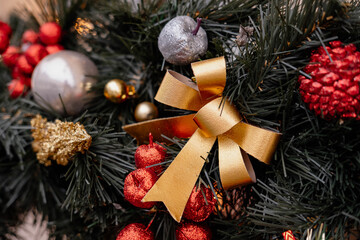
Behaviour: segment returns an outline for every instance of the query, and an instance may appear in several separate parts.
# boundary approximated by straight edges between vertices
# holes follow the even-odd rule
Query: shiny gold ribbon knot
[[[265,163],[269,164],[280,137],[279,133],[259,128],[243,122],[241,117],[236,108],[221,96],[226,83],[226,66],[224,56],[191,64],[197,84],[182,75],[171,70],[167,71],[155,98],[159,102],[181,109],[197,111],[197,113],[184,116],[151,120],[146,122],[124,126],[124,130],[141,142],[145,142],[150,131],[156,139],[160,139],[162,134],[171,137],[175,136],[183,138],[191,137],[167,169],[143,199],[143,202],[156,201],[162,201],[174,219],[180,222],[186,204],[203,166],[206,158],[216,140],[218,140],[219,150],[219,169],[222,186],[226,189],[255,182],[256,178],[247,153]]]

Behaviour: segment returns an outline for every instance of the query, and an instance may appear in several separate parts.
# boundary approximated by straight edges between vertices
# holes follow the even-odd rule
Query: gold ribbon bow
[[[247,153],[268,165],[279,141],[280,134],[253,126],[243,122],[241,117],[234,106],[221,97],[226,81],[226,66],[224,57],[220,57],[191,64],[197,84],[184,76],[171,70],[167,71],[155,98],[159,102],[178,108],[197,111],[197,113],[184,116],[151,120],[146,122],[124,126],[124,130],[141,142],[145,142],[150,131],[156,139],[160,139],[162,133],[170,137],[176,136],[182,138],[191,137],[167,169],[143,199],[142,202],[157,201],[162,201],[174,219],[180,222],[186,204],[210,150],[217,139],[219,146],[219,169],[222,186],[226,189],[240,185],[244,185],[256,181],[255,174]]]

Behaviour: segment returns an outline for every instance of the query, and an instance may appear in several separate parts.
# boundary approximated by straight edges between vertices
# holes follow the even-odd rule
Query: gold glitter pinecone
[[[248,186],[240,187],[230,190],[221,192],[218,196],[219,202],[216,207],[217,208],[217,212],[220,217],[224,219],[238,220],[246,214],[246,208],[252,205],[254,201],[253,192],[252,188]]]

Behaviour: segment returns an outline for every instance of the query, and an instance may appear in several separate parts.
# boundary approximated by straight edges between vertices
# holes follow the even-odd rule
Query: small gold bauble
[[[125,101],[127,99],[135,94],[135,92],[134,87],[130,85],[126,85],[125,82],[119,79],[113,79],[108,82],[105,86],[104,91],[104,96],[109,100],[115,103],[121,103]]]
[[[139,104],[138,104],[135,110],[134,117],[135,115],[135,120],[138,122],[149,120],[153,119],[158,117],[158,110],[156,106],[153,103],[149,102],[143,102]]]

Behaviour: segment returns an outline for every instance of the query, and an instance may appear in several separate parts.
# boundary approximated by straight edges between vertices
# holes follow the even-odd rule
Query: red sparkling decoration
[[[20,71],[21,72],[25,74],[32,74],[32,73],[34,69],[34,67],[28,62],[26,57],[24,56],[26,55],[21,55],[18,59],[16,66]]]
[[[141,201],[147,193],[152,187],[154,185],[158,178],[153,170],[144,168],[140,168],[132,172],[125,178],[124,185],[124,193],[125,199],[135,206],[141,208],[152,208],[155,204],[155,202],[141,202]]]
[[[14,79],[9,83],[8,88],[8,89],[11,98],[16,98],[24,94],[25,87],[23,83],[20,82],[22,81],[15,79]]]
[[[48,52],[47,52],[45,47],[40,44],[33,44],[26,50],[25,55],[26,58],[31,65],[36,66],[44,57],[48,55]]]
[[[155,240],[153,232],[151,230],[147,229],[145,225],[138,223],[133,223],[128,225],[123,229],[121,230],[116,239],[117,240]]]
[[[183,217],[189,220],[191,220],[195,222],[200,222],[206,220],[210,215],[213,212],[216,201],[212,192],[210,189],[203,186],[201,186],[201,188],[196,189],[196,187],[195,186],[186,205],[183,215]],[[204,193],[206,198],[206,202],[203,194]]]
[[[360,121],[360,95],[359,91],[360,77],[360,52],[356,51],[355,45],[351,44],[345,46],[339,41],[330,42],[330,46],[326,47],[327,53],[323,47],[319,47],[311,56],[310,62],[303,70],[313,78],[310,79],[302,75],[298,79],[300,84],[299,88],[303,101],[308,104],[309,108],[314,111],[316,115],[319,115],[326,119],[341,118],[354,118]]]
[[[0,21],[0,32],[2,32],[10,38],[12,34],[12,30],[10,26],[7,23]]]
[[[149,144],[147,145],[142,145],[138,147],[135,153],[135,163],[137,168],[144,168],[152,165],[161,163],[164,161],[166,154],[166,149],[161,146],[160,145],[153,142],[153,137],[150,132],[149,137]],[[160,165],[156,166],[149,168],[153,170],[157,173],[159,173],[162,171],[162,167],[163,166]]]
[[[46,46],[46,51],[47,49],[48,54],[52,54],[58,52],[65,49],[64,48],[62,45],[56,44],[54,45],[50,45]]]
[[[33,44],[37,43],[39,38],[39,34],[33,30],[27,30],[23,33],[22,38],[22,43],[29,43]]]
[[[17,61],[21,54],[20,53],[20,49],[18,47],[14,46],[9,46],[6,51],[2,54],[4,64],[10,68],[13,68],[17,62]]]
[[[212,236],[212,235],[211,231],[209,227],[203,224],[196,223],[190,222],[184,222],[177,227],[176,232],[176,239],[179,240],[211,240]]]
[[[48,45],[53,45],[59,43],[61,39],[62,31],[61,26],[54,22],[49,22],[42,25],[41,26],[39,30],[39,34],[40,40],[43,44]]]
[[[0,54],[1,54],[6,51],[9,45],[9,39],[8,34],[7,36],[4,32],[0,31]]]

